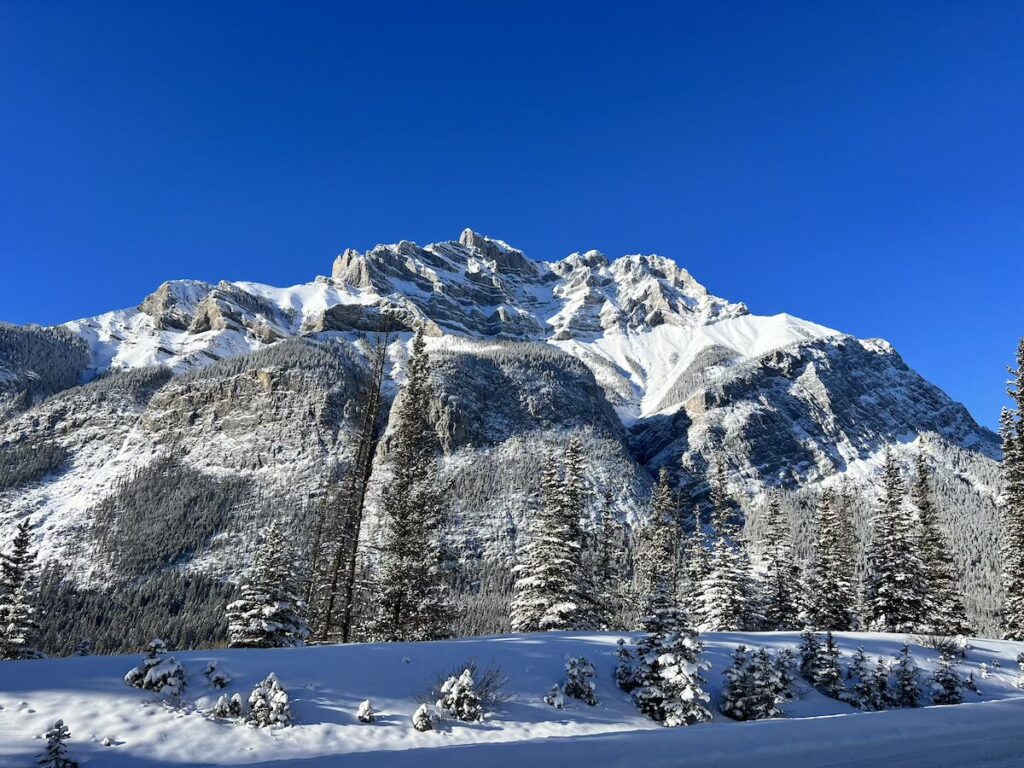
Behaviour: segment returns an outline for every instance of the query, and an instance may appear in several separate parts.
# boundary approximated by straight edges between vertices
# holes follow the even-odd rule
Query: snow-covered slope
[[[254,529],[270,516],[302,523],[331,475],[345,470],[374,334],[390,328],[388,398],[401,382],[411,328],[424,327],[435,370],[436,399],[431,411],[444,450],[456,543],[465,562],[503,591],[544,455],[576,434],[586,442],[589,478],[599,499],[608,491],[623,519],[643,515],[653,474],[668,466],[690,512],[705,496],[708,467],[723,465],[732,492],[755,523],[768,488],[781,488],[803,546],[813,523],[814,496],[822,485],[848,480],[862,496],[859,522],[863,545],[880,453],[893,447],[907,467],[921,450],[935,472],[940,513],[954,544],[972,614],[980,627],[991,627],[999,597],[994,499],[998,491],[998,440],[960,405],[908,367],[892,347],[882,340],[862,340],[789,315],[753,316],[744,304],[713,296],[672,259],[634,254],[611,260],[593,250],[552,262],[533,261],[507,243],[466,230],[459,240],[422,246],[408,242],[340,254],[328,276],[285,289],[249,282],[170,281],[134,307],[41,330],[0,325],[0,505],[0,541],[25,514],[34,516],[45,562],[59,562],[77,582],[96,586],[179,571],[234,579]],[[502,631],[504,594],[492,595],[482,587],[488,618],[463,630]],[[375,470],[371,483],[369,528],[382,475]],[[376,456],[376,467],[387,469],[387,440]],[[180,489],[196,489],[198,503]]]
[[[1015,685],[1019,643],[974,639],[960,673],[973,673],[981,693],[970,693],[962,705],[863,714],[798,682],[798,699],[783,706],[786,719],[740,724],[716,712],[725,670],[736,645],[796,648],[799,637],[787,633],[705,635],[708,687],[715,715],[712,723],[668,730],[642,716],[613,682],[616,635],[552,633],[491,637],[416,644],[325,646],[299,649],[189,652],[174,654],[185,666],[189,686],[177,702],[124,686],[123,675],[138,662],[138,657],[91,657],[5,663],[0,678],[0,766],[16,768],[30,764],[43,743],[33,738],[61,717],[71,729],[70,754],[85,766],[139,768],[246,765],[316,768],[343,765],[390,766],[520,766],[524,765],[651,766],[825,766],[969,766],[1019,758],[1024,742],[1018,723],[1024,714],[1024,694]],[[431,685],[472,659],[483,667],[496,665],[507,679],[508,700],[483,723],[448,722],[441,730],[421,733],[412,728],[410,717]],[[294,727],[259,730],[204,716],[222,692],[248,694],[255,684],[274,671],[291,697]],[[592,708],[571,698],[563,711],[544,704],[543,695],[563,677],[566,657],[583,654],[595,664],[598,704]],[[838,636],[846,660],[862,644],[871,658],[898,654],[905,638],[891,635],[846,634]],[[225,691],[210,689],[201,673],[212,660],[233,679]],[[913,655],[926,678],[936,664],[936,652],[912,645]],[[376,723],[360,724],[354,715],[360,702],[369,697],[380,714]]]

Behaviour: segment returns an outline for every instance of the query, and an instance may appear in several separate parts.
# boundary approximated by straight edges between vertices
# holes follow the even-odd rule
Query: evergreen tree
[[[682,603],[695,625],[703,624],[703,606],[702,591],[704,582],[710,571],[710,556],[706,535],[699,508],[694,509],[694,526],[686,546],[684,562],[684,577]]]
[[[873,677],[870,672],[868,661],[863,646],[859,646],[853,655],[847,669],[846,678],[849,682],[842,694],[842,700],[860,709],[870,711],[878,709],[876,705],[876,689]]]
[[[302,645],[309,633],[305,618],[305,605],[298,595],[297,567],[294,551],[278,525],[273,522],[259,533],[254,567],[242,588],[240,598],[228,605],[228,634],[230,646],[257,648],[297,646]]]
[[[723,477],[719,468],[712,484],[712,497],[714,505],[714,525],[716,538],[710,554],[708,571],[701,584],[700,601],[701,631],[740,631],[760,623],[754,602],[754,586],[752,578],[750,561],[738,527],[735,522],[733,505],[725,489]]]
[[[464,722],[474,722],[483,721],[485,714],[482,699],[478,691],[470,669],[466,669],[460,676],[450,676],[440,688],[440,697],[436,703],[438,710],[452,718]]]
[[[31,547],[31,521],[27,518],[16,527],[9,554],[0,554],[0,659],[7,660],[37,658],[41,655],[34,645],[39,628],[36,622],[37,583],[35,565],[36,553]]]
[[[732,666],[725,671],[726,682],[720,708],[723,713],[733,719],[743,721],[782,717],[783,713],[779,705],[791,696],[787,677],[783,673],[783,665],[767,649],[761,648],[748,655],[745,645],[740,645],[734,650]]]
[[[1004,486],[1000,499],[1003,606],[1001,620],[1004,639],[1024,640],[1024,337],[1018,344],[1015,368],[1009,368],[1010,378],[1007,391],[1014,404],[1013,409],[1004,409],[1000,421],[1003,455],[1002,463]]]
[[[892,632],[916,632],[926,623],[927,589],[924,566],[921,561],[919,552],[921,540],[915,529],[914,521],[904,508],[904,484],[895,456],[887,449],[885,455],[883,470],[883,488],[873,526],[871,545],[868,554],[868,573],[865,585],[865,605],[868,612],[870,626],[877,631]]]
[[[150,641],[146,648],[147,654],[142,663],[131,670],[124,677],[125,683],[130,686],[173,696],[180,695],[187,685],[185,670],[173,657],[165,657],[166,647],[163,641],[157,638]]]
[[[429,418],[433,397],[430,364],[421,327],[413,339],[405,384],[395,409],[397,420],[391,443],[392,476],[383,489],[380,507],[385,522],[380,548],[370,637],[382,641],[407,641],[441,639],[451,636],[454,612],[442,574],[440,532],[443,521],[444,499],[437,463],[438,438]]]
[[[577,492],[566,490],[567,482],[554,456],[549,455],[542,473],[540,508],[535,511],[527,540],[521,551],[520,561],[513,570],[516,576],[510,614],[512,630],[517,632],[585,629],[594,625],[594,599],[587,591],[588,584],[583,574],[581,533],[577,507],[573,501]]]
[[[942,652],[939,659],[939,664],[932,676],[932,702],[937,705],[959,704],[963,702],[964,682],[957,669],[958,663],[955,657],[950,654]]]
[[[926,627],[932,632],[943,635],[970,634],[971,630],[961,598],[956,568],[946,540],[939,527],[936,510],[933,503],[928,468],[923,452],[919,452],[916,461],[916,471],[913,489],[913,501],[918,513],[921,537],[920,548],[927,588]]]
[[[591,706],[597,705],[596,691],[593,679],[596,671],[594,665],[583,656],[578,657],[570,657],[565,664],[566,678],[564,689],[566,695],[583,701]]]
[[[806,575],[804,606],[805,621],[811,626],[819,630],[845,631],[853,628],[855,596],[852,570],[854,560],[853,551],[849,548],[850,536],[845,529],[846,516],[841,514],[842,496],[829,489],[823,493],[818,506],[818,524],[813,553]]]
[[[614,498],[610,489],[606,489],[602,496],[601,510],[594,524],[592,534],[588,539],[590,545],[585,553],[586,560],[585,569],[589,574],[596,602],[594,614],[596,628],[607,630],[620,625],[623,605],[625,597],[623,578],[627,559],[625,529],[615,516]]]
[[[765,621],[764,626],[767,630],[792,630],[798,625],[798,596],[799,572],[797,567],[790,526],[782,512],[778,496],[773,494],[769,501],[764,527],[763,579],[762,584],[762,609]]]
[[[920,686],[920,671],[913,659],[908,644],[904,643],[897,660],[895,668],[895,697],[896,705],[900,707],[919,707],[922,698]]]
[[[639,530],[634,562],[634,571],[639,593],[649,597],[659,585],[675,594],[676,560],[678,527],[675,522],[676,501],[670,484],[668,470],[663,467],[659,472],[658,481],[652,495],[650,510],[645,523]]]
[[[827,631],[825,644],[820,647],[820,658],[816,675],[812,681],[817,689],[826,695],[835,698],[839,698],[843,690],[842,674],[839,663],[840,653],[839,649],[833,638],[832,631]]]
[[[799,651],[800,658],[799,671],[807,679],[813,681],[817,673],[821,658],[821,646],[817,634],[810,628],[805,628],[801,634],[801,643]]]
[[[634,703],[645,715],[669,727],[675,727],[709,721],[712,713],[706,706],[709,697],[703,688],[705,681],[700,673],[709,666],[699,659],[703,647],[695,630],[690,627],[683,612],[676,605],[667,583],[657,584],[647,601],[647,614],[643,621],[645,633],[637,642],[634,668],[628,673],[617,673],[617,679],[628,682]]]
[[[281,685],[276,675],[272,672],[265,680],[255,686],[249,698],[249,711],[246,717],[246,722],[250,725],[256,727],[268,727],[277,726],[286,727],[292,725],[292,714],[290,708],[290,697]]]
[[[70,738],[70,731],[62,720],[57,720],[49,730],[43,736],[47,742],[45,750],[39,757],[37,764],[46,768],[78,768],[79,764],[68,757],[66,743]]]

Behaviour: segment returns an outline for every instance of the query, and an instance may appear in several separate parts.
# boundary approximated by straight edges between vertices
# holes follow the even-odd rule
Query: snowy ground
[[[743,724],[717,714],[712,724],[666,730],[641,716],[612,682],[616,634],[547,633],[453,640],[441,643],[338,646],[275,650],[221,650],[175,654],[186,667],[190,685],[177,708],[155,695],[126,687],[122,676],[142,657],[95,657],[0,663],[0,767],[28,766],[44,744],[35,738],[59,717],[71,728],[70,754],[85,766],[147,768],[227,765],[293,768],[333,768],[337,766],[522,766],[534,764],[580,766],[801,766],[1024,766],[1024,691],[1016,688],[1018,643],[975,639],[961,670],[979,677],[983,662],[992,670],[988,679],[979,679],[980,695],[968,692],[965,705],[861,714],[804,686],[799,699],[786,707],[787,719]],[[433,680],[470,658],[482,665],[497,664],[509,679],[510,698],[488,723],[452,724],[439,731],[418,733],[409,718]],[[273,670],[291,695],[297,725],[288,729],[258,730],[206,718],[203,713],[221,694],[209,688],[201,672],[212,659],[234,679],[226,692],[247,696],[253,685]],[[541,698],[561,677],[566,656],[584,654],[596,663],[599,704],[594,708],[571,700],[563,712],[547,706]],[[709,690],[716,704],[724,670],[735,645],[797,646],[796,633],[705,635]],[[870,655],[896,655],[905,638],[893,635],[845,634],[840,637],[846,658],[862,642]],[[359,724],[354,713],[364,698],[371,698],[382,715],[375,724]],[[935,652],[914,646],[913,654],[927,676],[937,658]]]

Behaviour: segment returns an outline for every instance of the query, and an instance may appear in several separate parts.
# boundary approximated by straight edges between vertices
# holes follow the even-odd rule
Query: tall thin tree
[[[1004,486],[1000,501],[1003,602],[1001,620],[1003,635],[1006,639],[1024,640],[1024,337],[1017,346],[1016,367],[1008,368],[1010,375],[1007,391],[1013,403],[1013,408],[1003,410],[1000,422],[1003,454],[1002,466]]]

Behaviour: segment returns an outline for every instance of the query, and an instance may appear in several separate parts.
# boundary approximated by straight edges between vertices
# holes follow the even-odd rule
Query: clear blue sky
[[[182,277],[297,283],[328,271],[335,252],[403,239],[425,242],[456,237],[465,226],[511,241],[536,258],[554,258],[593,247],[610,254],[657,252],[677,259],[714,292],[764,313],[786,311],[860,336],[889,338],[908,362],[994,427],[1003,401],[1004,368],[1024,327],[1024,4],[998,2],[616,3],[465,3],[61,2],[3,0],[0,4],[0,320],[46,324],[136,304],[164,279]]]

